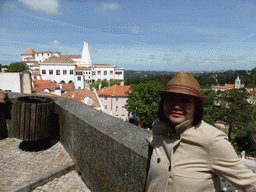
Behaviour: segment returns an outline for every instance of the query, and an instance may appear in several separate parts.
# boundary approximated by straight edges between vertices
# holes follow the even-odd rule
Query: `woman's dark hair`
[[[194,96],[195,105],[194,118],[193,125],[196,125],[200,123],[203,118],[204,111],[203,110],[203,104],[201,100],[199,98],[195,97]],[[159,107],[157,112],[157,116],[160,120],[161,121],[165,121],[170,123],[171,124],[170,120],[165,116],[163,106],[164,106],[164,102],[165,98],[169,95],[172,95],[169,93],[164,93],[161,97],[160,104],[159,102]]]

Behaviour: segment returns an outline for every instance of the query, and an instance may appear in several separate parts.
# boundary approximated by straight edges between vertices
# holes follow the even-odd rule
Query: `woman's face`
[[[164,101],[164,113],[167,118],[175,125],[177,125],[184,122],[185,121],[191,119],[194,115],[195,104],[194,97],[189,95],[172,93],[167,96],[166,97]]]

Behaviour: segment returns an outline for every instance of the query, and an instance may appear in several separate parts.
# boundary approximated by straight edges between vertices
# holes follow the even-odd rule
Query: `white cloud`
[[[49,45],[60,46],[61,44],[59,41],[55,40],[52,42],[48,42]]]
[[[57,15],[61,14],[61,13],[59,9],[60,5],[58,1],[58,0],[25,0],[20,0],[18,1],[22,3],[30,9],[36,11],[37,11],[44,14],[51,15]]]
[[[138,33],[140,30],[140,29],[137,25],[137,27],[134,27],[130,30],[134,33]]]
[[[104,3],[106,4],[102,4],[94,9],[96,9],[98,11],[113,10],[119,9],[120,8],[120,4],[114,3]]]

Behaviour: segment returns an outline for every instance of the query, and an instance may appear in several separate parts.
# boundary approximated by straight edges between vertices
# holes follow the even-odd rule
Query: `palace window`
[[[97,75],[101,75],[101,71],[98,71]]]
[[[80,81],[81,81],[81,77],[77,77],[77,80]]]
[[[42,74],[46,74],[46,70],[42,70]]]
[[[77,75],[82,75],[82,72],[81,71],[77,71],[76,74]]]
[[[63,75],[66,75],[67,74],[67,70],[63,70]]]
[[[106,101],[107,99],[107,97],[103,97],[105,98]]]
[[[72,70],[69,71],[71,76],[73,74],[73,70]]]
[[[95,75],[95,71],[92,71],[92,75]]]
[[[107,105],[106,104],[104,108],[107,109]]]
[[[53,70],[49,70],[49,74],[52,75],[53,75]]]
[[[56,75],[60,75],[60,70],[56,70]]]
[[[113,71],[110,71],[110,75],[113,75]]]
[[[116,98],[116,101],[118,101],[118,98]]]
[[[107,71],[104,71],[104,75],[107,75]]]
[[[116,71],[115,74],[120,75],[123,73],[120,71]]]
[[[116,113],[118,110],[118,106],[116,106],[116,111],[115,109]]]

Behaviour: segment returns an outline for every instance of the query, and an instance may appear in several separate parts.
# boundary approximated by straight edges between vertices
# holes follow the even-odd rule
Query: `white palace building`
[[[91,64],[91,60],[89,52],[88,43],[84,42],[84,46],[83,48],[82,55],[63,55],[59,52],[47,51],[41,51],[37,52],[32,49],[30,49],[21,55],[23,63],[24,62],[29,66],[32,76],[31,74],[32,79],[37,80],[50,80],[55,83],[74,83],[75,88],[78,89],[89,88],[89,84],[96,81],[100,80],[106,80],[110,82],[113,80],[120,80],[122,83],[124,80],[124,69],[119,67],[108,65],[110,64]]]

